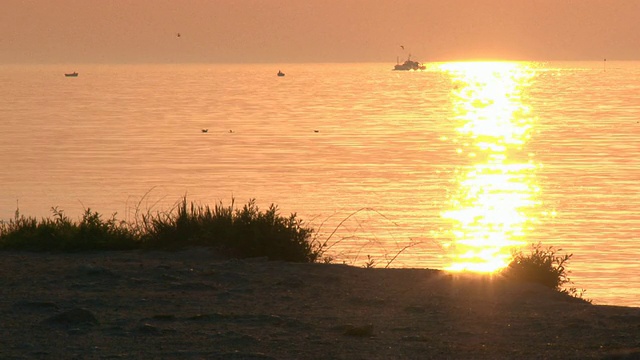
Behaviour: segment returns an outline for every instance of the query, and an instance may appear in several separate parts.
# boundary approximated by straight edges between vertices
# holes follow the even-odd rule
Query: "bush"
[[[513,259],[505,269],[501,272],[505,277],[516,280],[538,283],[566,294],[581,298],[585,290],[578,291],[575,287],[565,288],[566,284],[573,284],[569,277],[569,272],[566,267],[573,254],[557,255],[562,249],[554,249],[551,245],[547,248],[543,248],[541,243],[531,245],[531,254],[525,254],[521,252],[514,253]]]

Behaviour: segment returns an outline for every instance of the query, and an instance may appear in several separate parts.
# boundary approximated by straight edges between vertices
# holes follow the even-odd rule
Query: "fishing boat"
[[[280,76],[281,77],[286,75],[281,71],[279,70],[277,74],[277,76]]]
[[[78,75],[78,73],[76,72],[72,72],[74,73],[65,73],[65,76],[68,77],[77,77]]]
[[[406,71],[411,70],[423,70],[427,67],[423,65],[416,61],[411,60],[411,55],[409,55],[407,59],[404,63],[400,64],[399,62],[399,58],[398,57],[397,63],[394,67],[393,71],[394,70]]]

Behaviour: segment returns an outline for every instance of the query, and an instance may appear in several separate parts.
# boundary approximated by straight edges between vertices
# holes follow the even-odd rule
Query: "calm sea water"
[[[465,257],[482,257],[488,244],[503,244],[502,254],[513,246],[541,242],[574,254],[569,266],[576,287],[587,289],[586,296],[598,304],[640,305],[640,101],[640,62],[599,63],[430,64],[425,72],[393,72],[390,64],[195,65],[0,66],[0,187],[0,219],[9,220],[18,207],[22,214],[46,218],[55,205],[72,217],[79,217],[85,208],[131,220],[137,211],[167,210],[184,196],[201,204],[230,203],[233,197],[239,206],[254,198],[262,209],[275,202],[285,216],[293,212],[316,229],[320,240],[329,239],[330,253],[336,261],[361,265],[373,259],[375,266],[445,268]],[[79,71],[78,78],[65,78],[64,72]],[[277,78],[278,69],[287,74]],[[492,249],[489,257],[500,255]]]

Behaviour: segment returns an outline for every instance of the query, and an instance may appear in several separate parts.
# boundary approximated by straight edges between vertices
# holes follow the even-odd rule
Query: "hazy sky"
[[[640,0],[2,0],[0,11],[0,63],[170,62],[279,63],[302,62],[395,62],[397,56],[404,57],[409,52],[419,61],[434,61],[486,59],[541,60],[640,60]],[[403,52],[399,45],[404,45],[407,51]]]

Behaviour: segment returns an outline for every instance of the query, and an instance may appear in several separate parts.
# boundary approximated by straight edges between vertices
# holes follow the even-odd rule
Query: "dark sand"
[[[204,249],[193,249],[177,253],[132,251],[79,254],[44,254],[1,251],[0,359],[448,359],[580,359],[599,358],[640,359],[640,308],[591,305],[535,284],[522,284],[480,275],[452,275],[435,270],[393,269],[367,269],[336,265],[270,262],[263,259],[229,260],[217,258]]]

